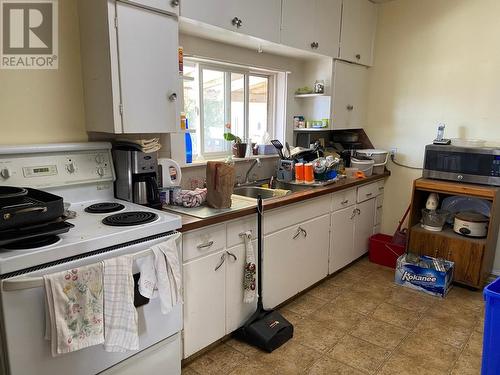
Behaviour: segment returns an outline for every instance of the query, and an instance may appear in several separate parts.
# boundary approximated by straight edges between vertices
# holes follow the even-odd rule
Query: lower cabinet
[[[349,264],[355,259],[353,242],[354,238],[354,219],[356,215],[355,207],[351,206],[337,211],[332,214],[331,223],[330,241],[329,274],[333,273]]]
[[[226,256],[225,251],[221,251],[199,259],[194,260],[185,264],[183,268],[184,286],[184,358],[185,358],[209,345],[225,335],[225,309],[226,296],[225,292],[226,278],[225,268],[223,266],[216,270],[215,269],[220,263],[222,258]]]
[[[244,292],[243,287],[244,269],[246,262],[246,252],[244,244],[228,249],[227,252],[234,255],[234,257],[230,255],[227,257],[226,270],[226,334],[230,333],[242,326],[251,315],[255,312],[257,305],[257,299],[252,303],[243,303]],[[252,243],[256,254],[257,252],[257,245],[255,240]]]
[[[354,259],[362,256],[368,251],[369,243],[369,237],[373,234],[375,211],[376,209],[375,205],[376,199],[373,198],[357,204],[354,219],[354,250],[353,248]]]
[[[329,215],[324,215],[283,229],[264,237],[263,246],[263,300],[265,308],[272,308],[283,302],[327,276],[328,270],[329,235],[330,219]]]

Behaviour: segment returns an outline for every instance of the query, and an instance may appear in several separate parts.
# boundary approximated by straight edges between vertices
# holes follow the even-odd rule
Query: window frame
[[[268,82],[267,87],[267,119],[266,130],[272,138],[275,136],[276,128],[271,124],[275,124],[277,103],[277,82],[278,72],[262,69],[258,69],[221,62],[207,61],[194,58],[185,58],[185,64],[192,66],[194,65],[197,70],[198,81],[199,123],[199,135],[197,135],[198,144],[197,157],[206,158],[223,157],[232,153],[228,143],[225,144],[223,152],[205,152],[204,110],[203,83],[203,70],[211,70],[224,73],[224,127],[227,123],[231,123],[231,74],[234,73],[244,75],[244,133],[242,139],[247,139],[249,131],[249,77],[252,76],[267,78]]]

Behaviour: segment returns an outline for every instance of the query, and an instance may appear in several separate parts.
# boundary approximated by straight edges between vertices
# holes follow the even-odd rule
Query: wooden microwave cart
[[[409,220],[409,234],[408,247],[409,251],[418,254],[448,259],[455,263],[454,278],[455,282],[474,288],[482,288],[490,276],[494,261],[500,221],[500,188],[490,186],[459,183],[421,178],[414,181],[411,208]],[[491,216],[486,238],[472,238],[455,233],[450,225],[446,224],[442,232],[434,232],[423,229],[420,224],[421,216],[421,209],[425,207],[428,196],[431,192],[438,193],[441,201],[446,197],[456,195],[481,198],[492,202]]]

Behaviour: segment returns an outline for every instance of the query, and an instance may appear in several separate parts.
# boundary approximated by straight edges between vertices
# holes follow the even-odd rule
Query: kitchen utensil
[[[9,186],[0,186],[0,204],[9,204],[15,202],[16,202],[21,198],[27,195],[27,189],[19,187]]]
[[[441,209],[433,210],[429,210],[425,208],[421,210],[422,214],[422,227],[427,230],[431,231],[435,231],[437,232],[442,231],[443,225],[445,224],[446,220],[449,215],[449,212]]]
[[[17,195],[17,198],[7,198],[0,200],[0,230],[16,227],[20,228],[26,226],[50,221],[62,216],[64,211],[63,198],[40,190],[29,188],[17,190],[18,194],[22,190],[22,194]],[[9,190],[14,194],[14,189]],[[2,190],[7,193],[7,189]]]
[[[278,140],[271,140],[271,144],[276,148],[281,159],[285,159],[285,157],[283,153],[283,147],[282,143]]]
[[[489,220],[489,218],[479,213],[475,212],[465,211],[466,212],[461,212],[455,215],[454,223],[453,228],[454,232],[466,236],[471,237],[475,237],[479,238],[487,236]]]
[[[61,220],[57,220],[53,222],[42,223],[20,227],[12,228],[0,231],[0,246],[4,246],[9,244],[27,240],[33,238],[62,234],[67,232],[75,226],[68,222]]]
[[[287,152],[287,157],[290,158],[291,158],[291,153],[290,146],[288,142],[285,142],[285,144]]]
[[[362,156],[367,157],[374,160],[374,164],[373,171],[374,174],[380,174],[384,173],[385,169],[385,164],[386,166],[389,156],[389,152],[385,150],[377,149],[363,149],[359,150],[356,150],[356,156]]]
[[[179,165],[175,160],[165,158],[161,158],[157,160],[161,170],[161,175],[162,187],[165,188],[176,186],[180,186],[182,177],[182,173],[181,169]]]
[[[296,163],[295,166],[295,181],[300,183],[304,181],[304,164],[302,163]]]
[[[265,350],[271,352],[279,347],[292,338],[294,329],[292,324],[287,321],[280,313],[274,310],[265,310],[263,306],[262,287],[262,254],[263,250],[262,235],[262,222],[263,210],[262,199],[259,195],[257,203],[257,287],[258,291],[257,294],[258,298],[256,310],[243,326],[234,332],[234,336],[238,339]]]
[[[454,214],[465,211],[476,212],[481,214],[489,218],[491,214],[491,202],[487,200],[474,197],[460,196],[451,196],[443,199],[441,206],[441,208],[450,212],[451,214],[448,220],[448,224],[453,224],[454,220]]]

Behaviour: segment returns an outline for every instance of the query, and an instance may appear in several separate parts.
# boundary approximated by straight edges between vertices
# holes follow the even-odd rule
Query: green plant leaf
[[[236,143],[241,143],[241,138],[231,133],[224,133],[224,139],[227,141],[234,141]]]

